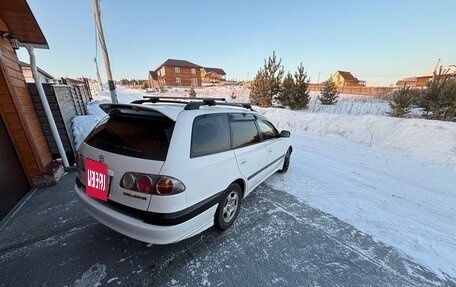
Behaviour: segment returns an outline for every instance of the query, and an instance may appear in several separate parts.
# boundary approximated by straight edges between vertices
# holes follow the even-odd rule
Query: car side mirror
[[[290,131],[284,130],[283,129],[280,133],[280,137],[284,137],[286,138],[290,137],[291,134]]]

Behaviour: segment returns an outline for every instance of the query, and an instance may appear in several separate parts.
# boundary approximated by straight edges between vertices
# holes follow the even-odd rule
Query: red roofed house
[[[359,80],[355,77],[349,72],[345,71],[338,71],[331,77],[331,81],[335,83],[337,87],[338,86],[365,86],[367,82]]]

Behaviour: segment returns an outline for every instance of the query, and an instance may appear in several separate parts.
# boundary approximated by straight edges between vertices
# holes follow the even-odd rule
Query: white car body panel
[[[101,155],[111,177],[110,190],[108,199],[125,206],[143,211],[157,217],[179,218],[183,214],[188,216],[172,225],[149,223],[112,208],[107,204],[86,195],[83,187],[75,186],[76,192],[88,213],[100,222],[118,232],[141,241],[158,244],[173,243],[195,235],[212,226],[220,197],[228,186],[234,182],[238,182],[244,188],[243,193],[244,197],[271,175],[283,167],[284,157],[291,143],[288,138],[274,138],[251,145],[191,158],[192,127],[194,119],[199,115],[233,113],[244,113],[259,114],[245,109],[218,107],[202,107],[196,110],[184,110],[178,105],[159,105],[145,104],[137,106],[142,110],[150,109],[161,113],[167,117],[176,121],[165,161],[144,159],[108,152],[91,146],[83,141],[78,152],[85,157],[98,161]],[[141,192],[124,189],[120,185],[121,177],[127,172],[132,172],[173,177],[182,182],[186,191],[171,195],[146,194]],[[85,182],[85,172],[79,169],[78,178],[81,184]]]

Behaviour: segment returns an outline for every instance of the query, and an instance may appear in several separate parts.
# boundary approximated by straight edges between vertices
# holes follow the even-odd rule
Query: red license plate
[[[86,158],[85,163],[85,179],[86,195],[105,201],[107,201],[108,196],[108,172],[107,165],[90,159]]]

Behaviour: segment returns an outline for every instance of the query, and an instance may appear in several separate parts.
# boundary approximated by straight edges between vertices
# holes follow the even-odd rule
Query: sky
[[[260,1],[146,0],[100,0],[101,14],[114,80],[126,78],[146,79],[149,70],[154,70],[167,59],[182,59],[203,66],[224,68],[227,79],[240,80],[251,80],[273,52],[282,60],[285,70],[294,73],[301,62],[313,82],[324,81],[338,70],[349,71],[369,86],[390,86],[403,77],[419,75],[434,67],[439,57],[443,65],[456,64],[456,37],[454,31],[456,24],[456,0],[391,0],[373,1],[351,0],[286,0],[280,1],[264,0]],[[35,50],[38,66],[55,77],[84,77],[96,78],[94,59],[96,54],[103,80],[107,79],[100,50],[96,48],[95,25],[93,15],[92,0],[27,0],[49,44],[50,50]],[[23,47],[18,51],[19,59],[29,63],[27,51]]]

